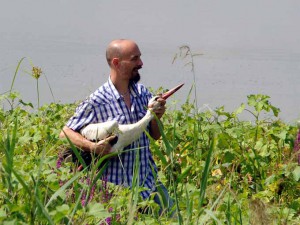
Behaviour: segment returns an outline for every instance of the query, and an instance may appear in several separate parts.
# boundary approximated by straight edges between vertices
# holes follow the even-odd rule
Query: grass
[[[10,91],[1,95],[2,101],[10,101],[10,110],[0,109],[0,156],[1,160],[0,169],[0,224],[7,224],[298,224],[300,217],[300,171],[297,161],[298,154],[294,150],[298,128],[277,119],[280,111],[269,102],[270,97],[265,95],[248,95],[248,101],[233,112],[225,112],[223,106],[211,111],[200,112],[196,103],[188,100],[178,109],[167,111],[160,126],[162,137],[159,141],[151,140],[151,148],[159,169],[158,176],[167,187],[176,204],[177,218],[170,218],[166,215],[158,216],[158,208],[152,198],[142,202],[139,192],[143,190],[139,185],[138,173],[139,163],[136,159],[134,171],[134,184],[131,190],[112,185],[101,178],[103,170],[97,169],[104,159],[95,160],[90,168],[86,167],[81,171],[77,171],[72,163],[63,163],[58,169],[57,162],[59,153],[62,149],[71,147],[80,160],[80,155],[76,148],[67,140],[62,140],[58,138],[61,129],[75,108],[76,104],[51,104],[39,106],[32,112],[33,104],[20,104],[22,98],[14,92],[13,85],[21,62],[19,62]],[[254,121],[240,121],[239,116],[244,110],[253,115]],[[260,116],[266,112],[272,113],[274,117],[266,119]],[[148,214],[141,213],[141,209],[148,209]],[[197,94],[192,87],[190,93]]]

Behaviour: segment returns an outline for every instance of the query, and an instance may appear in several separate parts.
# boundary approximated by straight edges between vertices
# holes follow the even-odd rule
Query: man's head
[[[112,72],[120,79],[127,79],[134,82],[138,82],[140,79],[140,75],[138,70],[142,68],[143,64],[141,57],[141,53],[137,45],[134,41],[125,39],[118,39],[120,40],[115,40],[110,43],[107,48],[106,53],[106,58]]]

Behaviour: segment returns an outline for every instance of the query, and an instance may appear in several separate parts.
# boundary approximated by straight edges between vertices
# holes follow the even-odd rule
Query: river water
[[[33,64],[43,69],[43,74],[39,81],[41,104],[52,102],[68,103],[83,99],[107,80],[109,70],[105,60],[105,48],[110,41],[116,38],[129,38],[135,40],[140,46],[144,66],[141,71],[142,81],[146,86],[156,89],[160,87],[170,88],[184,81],[185,85],[172,99],[185,100],[192,85],[196,80],[198,106],[213,108],[225,105],[225,111],[231,111],[247,100],[247,94],[265,94],[270,96],[272,105],[281,108],[280,119],[293,123],[300,118],[300,30],[298,24],[300,20],[300,0],[254,0],[250,1],[230,0],[213,0],[209,1],[199,0],[176,0],[152,1],[134,0],[122,1],[112,0],[108,1],[94,0],[85,1],[75,0],[54,0],[50,1],[32,0],[18,0],[10,1],[0,0],[0,94],[9,90],[17,64],[22,57],[26,57],[21,66],[15,82],[14,89],[20,91],[23,101],[37,104],[36,81],[27,74]],[[173,60],[180,47],[188,45],[192,53],[200,55],[193,57],[194,74],[191,70],[191,58]]]

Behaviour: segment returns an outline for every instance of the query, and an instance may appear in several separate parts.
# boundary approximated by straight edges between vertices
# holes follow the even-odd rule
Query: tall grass
[[[4,174],[2,174],[2,180],[3,182],[6,186],[9,194],[12,194],[13,191],[12,176],[14,161],[14,154],[17,137],[17,127],[18,123],[17,118],[15,118],[14,123],[12,134],[9,133],[11,132],[7,132],[6,137],[1,144],[1,147],[4,151],[5,161],[2,161],[3,170]]]
[[[90,166],[85,165],[79,151],[68,139],[64,140],[57,139],[61,128],[74,111],[75,104],[63,105],[54,103],[38,107],[35,112],[29,112],[26,105],[13,105],[9,111],[0,110],[0,155],[1,159],[0,170],[2,182],[0,184],[0,223],[5,224],[13,223],[18,224],[260,224],[298,224],[300,212],[299,169],[294,151],[294,140],[298,131],[296,126],[283,123],[277,118],[279,110],[270,103],[268,95],[249,95],[246,103],[233,112],[225,112],[223,106],[214,110],[199,112],[197,104],[188,100],[194,90],[192,86],[187,101],[178,109],[166,112],[159,126],[162,136],[159,141],[151,140],[151,148],[159,169],[157,176],[167,187],[175,203],[176,216],[171,218],[166,214],[158,215],[158,207],[151,198],[142,201],[139,193],[144,189],[140,187],[139,172],[139,149],[130,149],[136,152],[132,189],[113,186],[104,180],[102,176],[108,156],[98,159],[95,155]],[[61,148],[70,148],[83,166],[83,171],[78,171],[76,165],[65,162],[57,169],[56,164]],[[250,121],[240,121],[238,117],[241,112],[250,112],[254,117],[254,124]],[[19,63],[9,91],[12,95],[16,75],[23,58]],[[260,118],[264,112],[273,113],[274,118],[270,119]],[[5,97],[11,102],[19,100],[17,96],[9,95]]]

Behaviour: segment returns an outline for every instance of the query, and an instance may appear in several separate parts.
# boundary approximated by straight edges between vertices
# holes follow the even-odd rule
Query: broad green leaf
[[[260,149],[259,155],[263,157],[269,156],[270,154],[269,150],[267,145],[263,145]]]
[[[245,104],[243,102],[241,105],[235,112],[236,115],[242,113],[243,112],[245,108]]]
[[[279,138],[284,140],[285,138],[286,140],[287,132],[288,131],[284,130],[282,131],[277,135]]]
[[[33,137],[33,142],[37,142],[43,139],[42,138],[42,137],[40,133],[36,133]]]
[[[278,116],[278,115],[280,111],[280,109],[276,107],[272,106],[270,106],[273,112],[273,113],[277,118]]]
[[[2,207],[0,210],[0,218],[6,218],[7,215],[6,210],[5,211]]]
[[[55,173],[51,173],[53,174],[48,175],[46,179],[47,182],[53,182],[57,181],[57,174]]]
[[[300,166],[296,166],[295,170],[292,172],[293,176],[295,180],[295,181],[299,181],[300,177]]]
[[[262,140],[258,141],[257,141],[255,145],[255,149],[259,151],[260,151],[260,150],[263,146],[264,144]]]
[[[3,225],[14,225],[18,224],[16,220],[14,219],[15,220],[5,221],[4,220]]]
[[[67,212],[68,212],[70,208],[67,204],[62,204],[64,205],[58,206],[56,207],[56,211],[61,212],[67,214]]]
[[[19,142],[23,143],[27,143],[31,141],[32,139],[32,138],[29,133],[30,132],[26,132],[24,135],[19,138]]]
[[[266,177],[265,184],[268,185],[274,182],[276,177],[273,173],[272,175],[267,178]]]
[[[256,104],[255,96],[253,95],[249,95],[248,98],[248,105],[251,106],[255,106]]]
[[[90,203],[88,206],[87,214],[91,216],[93,216],[97,218],[105,218],[111,215],[104,207],[102,204],[98,203],[93,203],[95,204]]]

